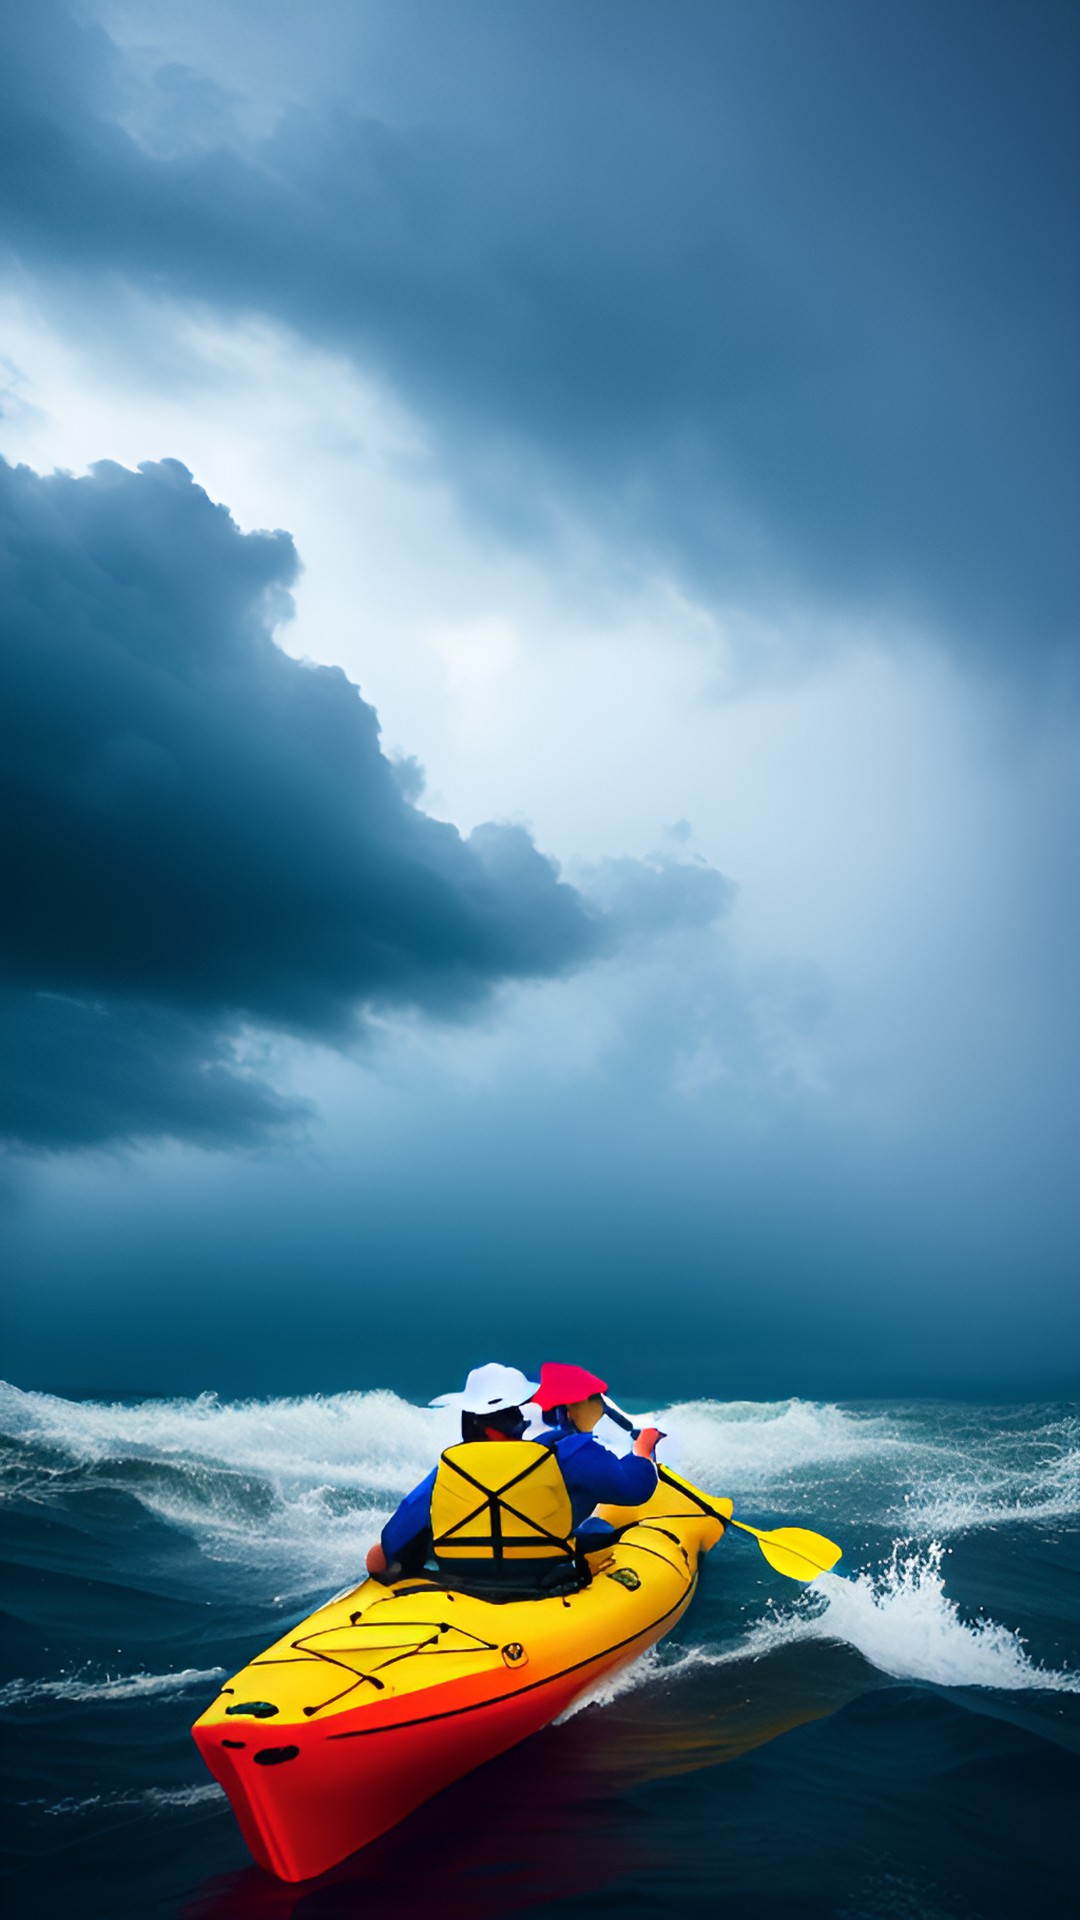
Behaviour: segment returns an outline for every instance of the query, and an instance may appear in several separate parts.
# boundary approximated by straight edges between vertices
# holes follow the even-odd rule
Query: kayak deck
[[[228,1794],[246,1841],[259,1863],[289,1882],[318,1875],[392,1826],[442,1787],[549,1723],[606,1674],[631,1661],[674,1626],[694,1595],[699,1555],[717,1542],[731,1502],[710,1501],[672,1474],[640,1510],[600,1510],[624,1531],[615,1544],[589,1556],[592,1581],[577,1593],[501,1602],[411,1578],[388,1586],[369,1579],[327,1603],[234,1676],[192,1729],[202,1757]]]

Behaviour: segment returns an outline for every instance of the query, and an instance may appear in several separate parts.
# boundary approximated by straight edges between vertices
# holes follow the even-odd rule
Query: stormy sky
[[[433,1394],[478,1359],[580,1358],[636,1397],[1056,1391],[1075,1379],[1077,1311],[1077,626],[1080,21],[1071,4],[828,0],[489,0],[10,0],[0,12],[0,770],[5,814],[0,1215],[10,1377],[58,1389],[297,1391],[383,1384]]]

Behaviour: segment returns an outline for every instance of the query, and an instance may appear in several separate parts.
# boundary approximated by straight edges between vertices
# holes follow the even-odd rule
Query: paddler
[[[654,1449],[662,1434],[654,1427],[643,1429],[634,1441],[631,1454],[618,1456],[592,1436],[605,1411],[603,1396],[608,1384],[581,1366],[547,1362],[542,1366],[540,1383],[533,1397],[550,1424],[537,1438],[554,1451],[570,1496],[576,1540],[583,1548],[594,1548],[613,1536],[613,1529],[599,1518],[590,1518],[596,1505],[638,1508],[650,1498],[658,1483]]]
[[[429,1403],[432,1407],[454,1407],[460,1411],[463,1445],[480,1441],[503,1442],[523,1439],[529,1422],[522,1408],[533,1399],[538,1387],[516,1368],[491,1362],[471,1370],[461,1392],[441,1395]],[[379,1579],[393,1580],[403,1573],[419,1572],[432,1547],[431,1500],[439,1470],[437,1466],[405,1497],[366,1556],[367,1571]]]

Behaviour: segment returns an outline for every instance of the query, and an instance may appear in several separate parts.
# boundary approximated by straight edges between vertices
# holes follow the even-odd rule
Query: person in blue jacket
[[[603,1413],[606,1384],[583,1368],[546,1362],[539,1384],[529,1382],[520,1371],[494,1362],[472,1370],[461,1393],[440,1396],[430,1404],[460,1408],[463,1441],[524,1439],[529,1424],[521,1408],[532,1401],[551,1419],[550,1428],[532,1437],[554,1450],[570,1499],[575,1539],[582,1548],[598,1547],[615,1537],[613,1528],[591,1515],[598,1504],[635,1508],[651,1497],[658,1480],[653,1454],[660,1435],[654,1427],[641,1431],[630,1455],[617,1456],[591,1436]],[[389,1580],[421,1570],[431,1548],[431,1499],[437,1466],[404,1498],[367,1555],[367,1571],[376,1577]]]
[[[461,1393],[441,1395],[429,1404],[440,1407],[456,1407],[461,1413],[462,1441],[523,1439],[529,1422],[521,1409],[537,1392],[537,1383],[528,1381],[520,1371],[494,1362],[471,1370]],[[437,1466],[405,1497],[366,1556],[367,1571],[378,1578],[391,1580],[421,1570],[431,1547],[431,1498],[438,1470]]]
[[[617,1456],[593,1437],[593,1431],[605,1412],[603,1397],[608,1385],[582,1367],[549,1362],[544,1364],[534,1399],[551,1424],[535,1438],[554,1449],[570,1498],[577,1544],[589,1551],[616,1537],[613,1527],[592,1515],[597,1504],[635,1508],[647,1501],[655,1490],[658,1477],[654,1456],[660,1433],[655,1427],[641,1430],[630,1454]]]

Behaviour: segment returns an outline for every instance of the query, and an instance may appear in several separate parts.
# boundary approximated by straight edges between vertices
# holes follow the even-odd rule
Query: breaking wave
[[[159,1519],[194,1536],[208,1557],[273,1570],[294,1590],[355,1579],[367,1550],[401,1495],[421,1479],[458,1430],[453,1412],[416,1407],[387,1390],[228,1404],[207,1393],[196,1399],[105,1404],[77,1402],[0,1384],[0,1434],[13,1444],[4,1472],[8,1491],[41,1504],[92,1491],[126,1492]],[[668,1434],[663,1457],[705,1485],[734,1486],[752,1495],[774,1488],[793,1512],[815,1499],[822,1469],[872,1461],[900,1445],[889,1421],[797,1400],[773,1406],[695,1402],[664,1409],[657,1417]],[[622,1451],[627,1437],[613,1427],[600,1436]],[[800,1476],[808,1482],[800,1501]]]
[[[675,1404],[652,1415],[668,1436],[663,1455],[688,1476],[706,1485],[734,1485],[746,1492],[767,1490],[808,1469],[875,1461],[895,1453],[904,1445],[893,1421],[884,1415],[862,1414],[796,1399],[774,1404],[697,1402]]]
[[[788,1638],[844,1641],[889,1675],[959,1685],[1074,1688],[1073,1679],[1037,1668],[1012,1630],[983,1619],[965,1620],[944,1590],[942,1543],[973,1529],[1010,1523],[1055,1526],[1080,1511],[1080,1424],[1074,1412],[1046,1408],[861,1410],[790,1400],[772,1404],[696,1401],[659,1409],[654,1418],[667,1434],[662,1456],[705,1487],[731,1492],[746,1516],[768,1526],[773,1515],[834,1531],[844,1542],[909,1540],[881,1570],[828,1575],[793,1606],[758,1621],[739,1645],[737,1657],[755,1657]],[[456,1431],[452,1412],[416,1407],[388,1390],[229,1403],[208,1394],[189,1400],[83,1403],[0,1384],[0,1452],[3,1491],[35,1507],[82,1502],[100,1492],[124,1495],[195,1542],[203,1556],[255,1577],[261,1595],[272,1585],[274,1601],[338,1588],[359,1578],[364,1554],[400,1496],[420,1479]],[[9,1698],[121,1699],[185,1684],[185,1674],[94,1679],[78,1674],[51,1681],[10,1683],[45,1690]],[[622,1449],[626,1435],[601,1427],[599,1436]],[[670,1674],[670,1655],[655,1670]],[[719,1646],[708,1658],[731,1657]]]
[[[944,1686],[1080,1692],[1080,1676],[1045,1669],[1030,1659],[1021,1634],[981,1615],[965,1621],[956,1603],[946,1595],[943,1568],[945,1549],[939,1542],[923,1548],[899,1541],[885,1567],[845,1577],[833,1573],[821,1576],[790,1608],[776,1610],[754,1625],[736,1652],[743,1657],[758,1658],[795,1641],[815,1639],[846,1643],[889,1677]]]
[[[0,1433],[13,1445],[5,1469],[6,1491],[42,1505],[96,1492],[126,1493],[155,1517],[192,1535],[209,1558],[276,1572],[293,1591],[356,1578],[365,1553],[402,1493],[423,1476],[442,1447],[454,1438],[453,1415],[414,1407],[388,1391],[222,1404],[212,1393],[190,1400],[102,1404],[73,1402],[0,1384]]]
[[[209,1465],[279,1477],[284,1481],[333,1475],[335,1482],[390,1492],[427,1471],[433,1451],[454,1437],[454,1416],[441,1409],[420,1409],[386,1391],[228,1403],[209,1393],[187,1400],[146,1401],[135,1404],[77,1402],[0,1383],[0,1432],[56,1451],[57,1459],[98,1466],[121,1459]]]
[[[945,1550],[938,1542],[923,1551],[898,1542],[887,1565],[876,1573],[862,1572],[851,1578],[824,1575],[789,1608],[773,1609],[734,1643],[724,1646],[655,1647],[581,1696],[561,1717],[564,1722],[588,1707],[603,1707],[641,1687],[678,1681],[702,1669],[758,1661],[797,1642],[824,1641],[846,1644],[889,1678],[948,1687],[1080,1693],[1080,1675],[1046,1669],[1030,1659],[1021,1634],[981,1615],[967,1621],[946,1593],[942,1568]]]

